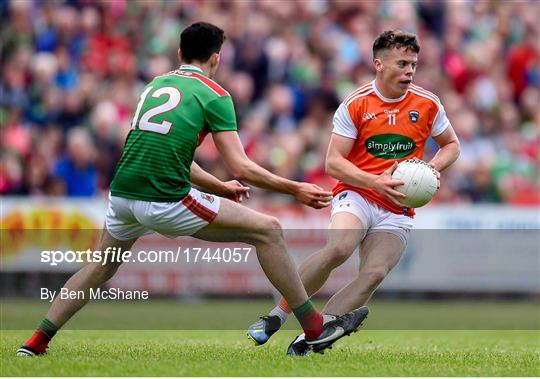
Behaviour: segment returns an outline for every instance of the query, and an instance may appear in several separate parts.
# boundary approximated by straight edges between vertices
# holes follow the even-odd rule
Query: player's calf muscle
[[[117,271],[121,263],[108,263],[104,265],[100,263],[91,263],[95,266],[92,268],[92,272],[97,276],[99,284],[100,285],[104,283],[113,277]]]

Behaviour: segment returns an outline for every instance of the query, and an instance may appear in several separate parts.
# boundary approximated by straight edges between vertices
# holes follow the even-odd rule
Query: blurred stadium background
[[[397,299],[407,296],[428,301],[466,294],[494,298],[538,300],[539,284],[540,131],[539,6],[538,1],[279,1],[275,0],[241,1],[29,1],[1,1],[0,114],[1,130],[0,180],[2,232],[1,250],[3,318],[12,327],[39,306],[40,313],[47,305],[42,301],[26,308],[8,297],[39,298],[39,287],[58,288],[77,265],[48,266],[39,262],[39,250],[77,248],[96,239],[104,219],[107,194],[140,91],[151,78],[176,67],[179,32],[194,21],[205,20],[223,27],[227,35],[217,79],[232,95],[236,109],[240,135],[249,157],[277,174],[331,188],[333,180],[324,174],[324,161],[334,110],[349,91],[372,78],[371,46],[375,36],[385,29],[398,28],[419,34],[421,49],[415,82],[439,95],[461,142],[461,159],[443,175],[441,189],[431,205],[418,211],[417,230],[404,257],[378,294]],[[127,264],[113,281],[113,286],[150,290],[151,294],[192,299],[211,296],[271,296],[271,288],[253,257],[247,265]],[[247,205],[276,215],[283,223],[291,250],[300,259],[323,244],[329,213],[298,206],[287,197],[256,190]],[[222,179],[230,178],[209,137],[197,151],[196,162]],[[321,294],[326,297],[355,275],[355,261],[333,276]],[[149,236],[138,243],[139,248],[171,249],[192,244],[187,238],[172,242]],[[525,324],[513,326],[518,329],[538,328],[538,311],[524,308]],[[426,159],[433,155],[437,147],[432,140],[427,146]],[[31,328],[39,315],[33,316],[24,326]],[[487,307],[483,315],[492,315],[496,308]]]

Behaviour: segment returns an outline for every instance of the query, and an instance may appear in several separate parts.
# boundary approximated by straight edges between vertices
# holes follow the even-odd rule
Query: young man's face
[[[382,51],[374,61],[377,72],[377,75],[390,92],[398,96],[398,97],[404,94],[412,81],[416,68],[418,58],[418,54],[409,49],[403,48],[394,48]]]

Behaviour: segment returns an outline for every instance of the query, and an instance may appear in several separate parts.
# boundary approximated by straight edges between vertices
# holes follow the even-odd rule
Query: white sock
[[[282,325],[285,323],[289,316],[290,315],[278,306],[274,307],[269,313],[269,315],[273,316],[277,316],[280,318],[281,324]]]

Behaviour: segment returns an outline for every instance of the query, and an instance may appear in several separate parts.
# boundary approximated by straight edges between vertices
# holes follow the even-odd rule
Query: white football
[[[437,177],[434,169],[425,162],[417,159],[409,159],[399,163],[392,175],[392,179],[401,180],[406,184],[393,188],[407,196],[399,201],[403,204],[412,208],[417,208],[426,205],[434,196],[437,191]]]

